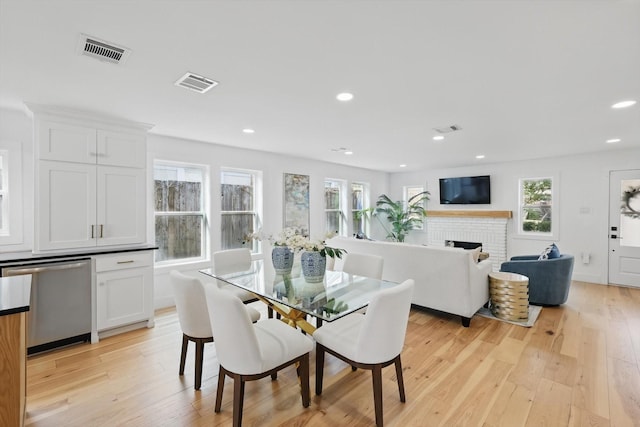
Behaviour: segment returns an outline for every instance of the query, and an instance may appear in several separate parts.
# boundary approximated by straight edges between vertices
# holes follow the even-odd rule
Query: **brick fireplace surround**
[[[499,271],[502,262],[506,261],[507,253],[507,229],[508,221],[513,217],[510,211],[458,210],[449,210],[445,211],[428,211],[426,224],[428,241],[429,246],[445,246],[445,240],[476,242],[482,243],[483,252],[489,253],[494,271]]]

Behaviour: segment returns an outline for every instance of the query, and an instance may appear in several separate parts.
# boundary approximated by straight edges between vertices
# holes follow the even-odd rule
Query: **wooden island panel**
[[[1,426],[24,426],[26,388],[26,312],[21,312],[15,314],[0,316],[0,370],[2,374],[0,378],[0,421]]]

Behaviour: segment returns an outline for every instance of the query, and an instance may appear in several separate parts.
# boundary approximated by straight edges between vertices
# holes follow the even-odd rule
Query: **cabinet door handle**
[[[98,237],[103,238],[103,233],[104,225],[102,224],[100,224],[100,236]]]
[[[95,225],[92,224],[91,227],[91,237],[92,239],[95,238]]]
[[[134,260],[128,260],[124,261],[117,261],[117,264],[125,264],[134,263]]]

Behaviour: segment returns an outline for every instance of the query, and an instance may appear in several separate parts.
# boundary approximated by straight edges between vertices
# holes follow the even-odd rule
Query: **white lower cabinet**
[[[153,251],[144,251],[142,252],[128,252],[111,255],[100,255],[95,257],[96,277],[96,326],[98,332],[146,321],[148,327],[153,326]]]

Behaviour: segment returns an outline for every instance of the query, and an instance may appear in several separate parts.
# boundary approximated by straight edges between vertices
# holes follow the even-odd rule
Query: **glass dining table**
[[[310,334],[317,328],[307,320],[308,316],[316,317],[316,326],[325,321],[330,322],[366,307],[373,296],[382,289],[393,287],[397,283],[335,271],[327,271],[321,283],[308,283],[300,272],[295,269],[289,274],[277,274],[271,265],[262,260],[254,260],[249,270],[227,274],[217,275],[211,268],[200,270],[202,274],[249,291],[280,315],[282,319],[292,326],[297,327]]]

